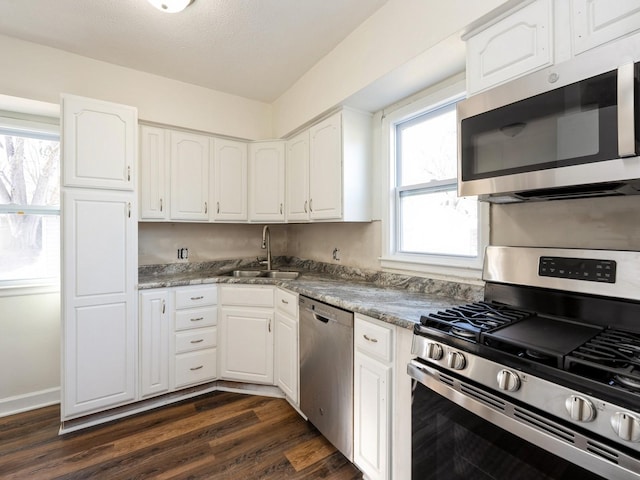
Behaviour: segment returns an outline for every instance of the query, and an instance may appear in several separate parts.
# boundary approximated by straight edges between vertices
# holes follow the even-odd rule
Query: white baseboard
[[[0,399],[0,417],[7,416],[51,405],[60,403],[60,387],[53,388],[11,397]]]

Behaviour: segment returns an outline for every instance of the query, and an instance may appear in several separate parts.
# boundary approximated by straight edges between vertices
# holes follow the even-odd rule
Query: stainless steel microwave
[[[640,40],[632,39],[621,46],[602,48],[475,95],[458,104],[458,192],[460,196],[478,195],[480,199],[498,203],[640,193],[640,79]]]

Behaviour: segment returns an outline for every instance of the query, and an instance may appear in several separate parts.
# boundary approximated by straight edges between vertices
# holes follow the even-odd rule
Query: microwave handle
[[[635,141],[635,108],[634,87],[635,81],[634,74],[635,72],[634,63],[629,63],[619,67],[617,73],[618,103],[618,152],[620,157],[636,156]]]

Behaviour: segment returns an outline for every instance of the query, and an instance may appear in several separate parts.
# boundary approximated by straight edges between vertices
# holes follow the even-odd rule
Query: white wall
[[[505,2],[505,0],[449,0],[445,1],[405,0],[390,0],[355,30],[349,36],[305,74],[273,104],[274,134],[278,137],[283,136],[374,83],[395,70],[404,69],[406,65],[426,51],[433,48],[474,21]],[[437,71],[440,65],[434,64],[430,67]],[[408,69],[407,74],[414,75],[418,73]]]
[[[43,294],[10,296],[0,296],[0,416],[53,403],[59,402],[60,370],[60,294],[56,292]]]
[[[185,247],[190,251],[188,261],[192,263],[241,258],[253,259],[258,256],[266,258],[266,251],[261,249],[262,231],[263,225],[248,224],[230,224],[226,225],[189,223],[151,223],[139,222],[138,234],[139,265],[147,265],[173,263],[177,262],[177,249]],[[270,229],[271,249],[274,256],[287,254],[287,225],[271,225]]]
[[[59,104],[60,93],[70,93],[138,107],[139,119],[235,137],[250,139],[271,139],[271,106],[264,103],[192,85],[103,62],[43,46],[0,35],[0,54],[3,64],[0,80],[0,94]]]

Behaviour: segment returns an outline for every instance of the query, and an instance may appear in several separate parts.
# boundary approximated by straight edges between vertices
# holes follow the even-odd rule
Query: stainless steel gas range
[[[591,479],[640,479],[640,252],[540,248],[488,247],[482,276],[486,282],[484,301],[457,307],[423,317],[415,327],[412,352],[416,356],[407,368],[414,381],[412,412],[413,479]]]

